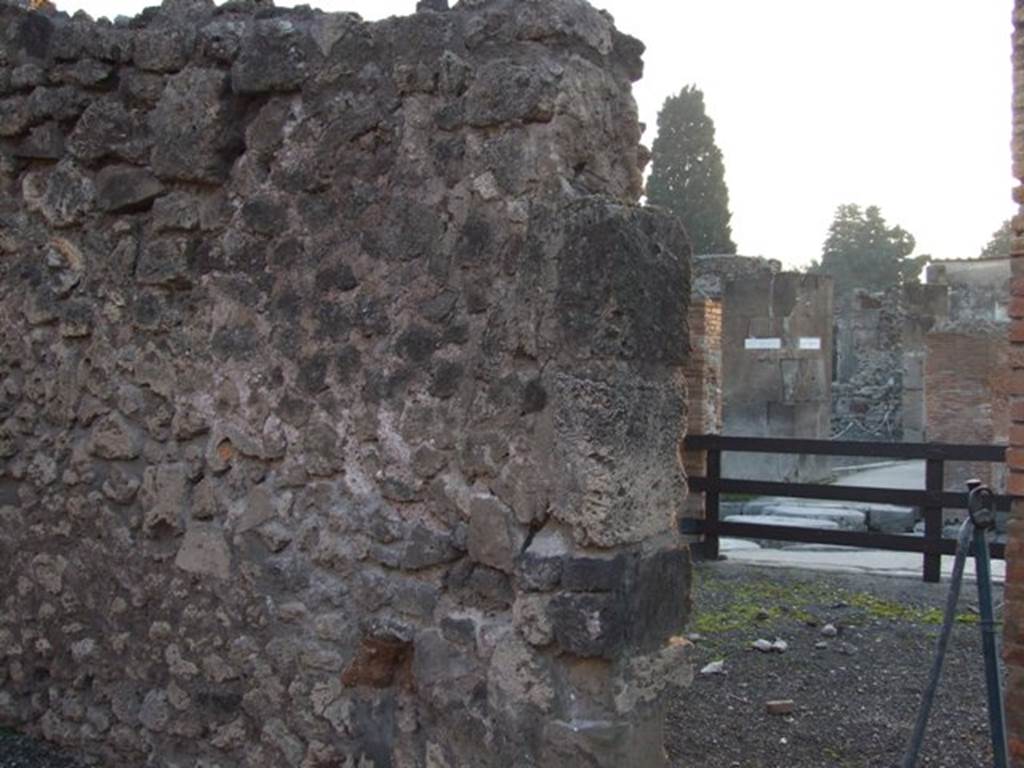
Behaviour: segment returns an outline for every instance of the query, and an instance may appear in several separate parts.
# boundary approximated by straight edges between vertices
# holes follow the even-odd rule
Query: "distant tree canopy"
[[[838,300],[846,298],[856,289],[879,291],[890,287],[919,282],[920,272],[929,259],[927,255],[910,258],[915,246],[915,238],[899,226],[888,226],[876,205],[862,209],[859,205],[847,204],[838,207],[824,244],[821,261],[812,266],[812,270],[830,275],[835,279],[835,294]]]
[[[666,100],[658,116],[658,134],[652,149],[652,169],[647,184],[647,198],[649,203],[665,207],[681,219],[697,254],[725,253],[735,254],[736,250],[731,234],[728,192],[725,182],[722,155],[715,142],[714,123],[706,114],[703,92],[691,84],[683,88],[679,94]]]
[[[979,255],[979,258],[1005,258],[1009,257],[1012,235],[1011,220],[1007,219],[1002,224],[999,229],[994,232],[989,242],[982,250]]]

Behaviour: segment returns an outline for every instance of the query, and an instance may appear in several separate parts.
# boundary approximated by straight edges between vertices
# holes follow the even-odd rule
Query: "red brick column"
[[[965,326],[927,333],[924,373],[925,408],[929,441],[953,443],[1005,444],[1008,439],[1009,405],[1007,393],[1014,375],[1009,364],[1005,328],[994,332]],[[1006,493],[1005,467],[983,462],[949,462],[945,470],[945,487],[950,490],[962,491],[968,478],[978,478],[999,493]]]
[[[691,353],[684,371],[687,384],[688,398],[687,434],[720,434],[722,427],[722,305],[720,300],[694,298],[691,302],[688,317],[690,336]],[[686,477],[703,475],[706,470],[706,456],[704,452],[689,451],[682,454]],[[703,517],[703,494],[689,493],[685,507],[685,514],[690,517]]]
[[[1014,189],[1014,199],[1021,208],[1014,222],[1014,236],[1011,246],[1013,275],[1010,314],[1012,321],[1010,332],[1010,407],[1011,421],[1007,462],[1009,467],[1008,492],[1024,496],[1024,0],[1015,0],[1013,43],[1013,176],[1022,182]],[[1007,667],[1007,682],[1006,695],[1009,739],[1013,766],[1024,766],[1024,498],[1014,501],[1008,536],[1005,599],[1004,656]]]

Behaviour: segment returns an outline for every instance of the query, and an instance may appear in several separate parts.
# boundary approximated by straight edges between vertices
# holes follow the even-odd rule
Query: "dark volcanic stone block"
[[[561,593],[551,600],[548,610],[557,644],[564,652],[581,657],[592,657],[615,658],[623,649],[627,638],[626,609],[621,594],[597,594]]]
[[[621,554],[613,557],[572,557],[566,559],[562,575],[562,586],[567,589],[583,592],[608,592],[622,588],[626,573],[627,557]]]
[[[628,609],[628,631],[631,645],[645,651],[653,650],[663,645],[667,639],[682,632],[690,611],[690,590],[691,568],[688,551],[684,549],[665,550],[638,561],[634,582],[629,590]]]
[[[240,129],[234,121],[229,100],[229,81],[226,73],[211,69],[188,69],[169,79],[158,104],[150,115],[150,125],[154,138],[152,168],[159,177],[174,179],[213,182],[224,180],[227,175],[234,157],[241,148]]]
[[[153,200],[164,192],[164,186],[158,179],[146,170],[133,167],[107,166],[96,177],[96,200],[101,209],[111,213],[140,210],[150,207]]]

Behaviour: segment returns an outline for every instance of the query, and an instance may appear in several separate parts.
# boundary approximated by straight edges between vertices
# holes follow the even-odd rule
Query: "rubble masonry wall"
[[[115,24],[0,6],[0,547],[0,720],[122,766],[661,766],[661,703],[666,687],[686,683],[685,643],[676,639],[688,614],[689,559],[675,529],[686,491],[677,447],[684,432],[689,246],[672,218],[637,206],[644,158],[630,83],[640,76],[642,46],[580,0],[468,0],[455,9],[366,24],[355,15],[276,9],[264,2],[173,0]]]
[[[1007,493],[1024,497],[1024,215],[1024,97],[1024,0],[1015,0],[1013,15],[1013,110],[1012,137],[1013,177],[1020,182],[1013,190],[1013,199],[1019,205],[1018,214],[1012,221],[1010,297],[1007,314],[1010,318],[1008,355],[1010,426],[1009,436]],[[1024,764],[1024,498],[1013,501],[1006,551],[1007,565],[1005,590],[1003,653],[1006,666],[1006,686],[1005,695],[1011,763],[1018,768]]]

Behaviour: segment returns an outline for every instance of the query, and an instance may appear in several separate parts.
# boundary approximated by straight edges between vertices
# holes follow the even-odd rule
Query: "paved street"
[[[922,556],[918,554],[809,544],[791,544],[780,547],[762,547],[753,542],[735,539],[722,539],[721,551],[730,561],[769,567],[793,567],[836,572],[897,576],[921,576]],[[907,461],[881,465],[874,465],[846,473],[841,473],[836,484],[859,487],[902,488],[907,489],[922,488],[924,483],[924,461]],[[830,502],[821,504],[822,521],[834,520],[837,507],[858,510],[865,506],[853,503]],[[1005,562],[995,559],[991,564],[995,582],[1002,583],[1005,573]],[[797,504],[806,510],[801,519],[813,518],[816,503],[812,501],[801,501]],[[952,573],[953,557],[942,557],[942,571],[945,579]],[[965,571],[966,578],[974,578],[974,561],[969,558]],[[786,505],[793,506],[793,500],[786,500]]]

